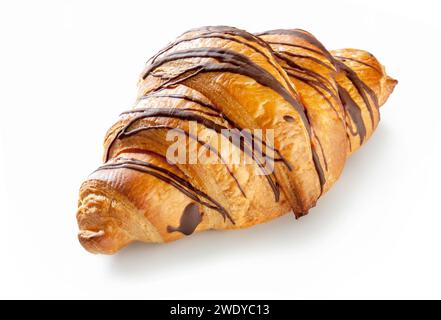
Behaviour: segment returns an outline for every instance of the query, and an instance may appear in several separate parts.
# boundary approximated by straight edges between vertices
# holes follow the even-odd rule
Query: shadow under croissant
[[[390,150],[389,136],[387,126],[383,125],[377,131],[363,149],[358,151],[348,160],[347,165],[342,177],[330,191],[321,198],[317,206],[311,210],[309,214],[298,220],[290,213],[272,221],[246,229],[231,231],[213,231],[194,234],[183,241],[177,241],[165,244],[154,244],[134,243],[109,258],[113,261],[110,266],[112,272],[125,277],[135,277],[141,274],[149,274],[153,276],[163,272],[168,272],[172,269],[186,269],[190,267],[204,265],[209,262],[222,260],[226,259],[230,261],[237,257],[243,259],[249,254],[255,257],[255,252],[263,252],[267,250],[288,252],[294,252],[302,247],[309,246],[315,241],[324,242],[341,224],[341,220],[355,217],[363,211],[349,211],[344,209],[350,207],[350,202],[357,200],[348,193],[354,193],[364,185],[370,183],[368,178],[375,170],[375,163],[381,165],[383,159],[388,158],[388,150]]]

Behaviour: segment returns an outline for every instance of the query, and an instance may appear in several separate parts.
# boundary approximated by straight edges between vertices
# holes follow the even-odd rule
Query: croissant
[[[232,27],[218,26],[193,29],[183,34],[149,60],[139,79],[137,100],[133,108],[123,113],[107,133],[104,142],[104,163],[81,185],[77,215],[80,242],[89,252],[112,254],[134,241],[161,243],[177,240],[196,232],[212,229],[222,230],[244,228],[270,220],[292,211],[296,218],[302,217],[335,182],[341,173],[347,158],[370,138],[380,119],[379,107],[384,104],[398,82],[386,75],[384,67],[369,52],[353,49],[329,51],[310,33],[299,29],[269,31],[255,35]],[[223,144],[248,161],[230,163],[216,147]],[[169,162],[170,150],[178,145],[188,151],[184,157],[186,161]],[[168,134],[174,130],[180,133],[171,140]],[[223,132],[232,132],[230,137]]]

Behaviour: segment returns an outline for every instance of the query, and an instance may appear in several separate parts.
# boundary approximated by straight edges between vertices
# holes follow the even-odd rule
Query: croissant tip
[[[392,78],[388,76],[387,78],[387,82],[388,86],[390,89],[391,92],[398,83],[398,80]]]
[[[310,211],[306,210],[302,212],[294,212],[295,219],[297,220],[307,215],[309,212]]]
[[[382,85],[382,93],[379,99],[379,104],[380,106],[384,105],[384,104],[394,90],[394,89],[398,83],[398,80],[395,79],[389,76],[386,76]]]
[[[102,253],[102,250],[100,245],[99,244],[101,240],[105,236],[105,232],[102,230],[96,231],[84,230],[80,230],[78,233],[78,239],[81,245],[88,251],[95,254]]]
[[[97,231],[84,230],[80,230],[78,233],[78,237],[85,239],[90,239],[103,236],[106,233],[102,230]]]

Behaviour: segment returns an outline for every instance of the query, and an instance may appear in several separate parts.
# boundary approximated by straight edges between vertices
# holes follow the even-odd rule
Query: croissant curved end
[[[97,231],[85,230],[80,230],[78,233],[78,238],[81,244],[84,248],[90,252],[97,253],[101,252],[100,248],[104,246],[100,245],[100,244],[104,238],[105,234],[106,233],[102,230]]]
[[[382,88],[383,88],[383,91],[381,95],[380,96],[380,100],[379,102],[380,106],[383,106],[386,101],[392,93],[393,92],[395,87],[398,83],[398,80],[395,79],[389,76],[386,76],[385,78],[385,82]]]
[[[85,187],[80,197],[80,202],[77,214],[79,228],[78,237],[80,243],[85,249],[92,253],[113,254],[133,241],[133,237],[125,230],[124,225],[121,221],[121,217],[124,216],[124,211],[121,207],[114,207],[112,199],[102,194],[97,194],[87,187]]]
[[[105,235],[105,232],[102,230],[97,231],[84,230],[80,230],[78,234],[79,238],[82,239],[91,239],[101,237]]]

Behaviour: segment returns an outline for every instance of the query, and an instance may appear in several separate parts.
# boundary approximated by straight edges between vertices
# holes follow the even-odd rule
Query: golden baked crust
[[[138,96],[134,109],[124,113],[108,132],[105,139],[104,165],[94,172],[81,187],[77,217],[80,229],[79,240],[85,248],[94,253],[114,253],[132,241],[165,242],[176,240],[192,233],[209,229],[231,229],[244,228],[273,219],[292,210],[297,217],[304,215],[339,177],[347,157],[371,136],[379,121],[379,109],[394,88],[396,81],[387,76],[384,69],[372,55],[364,51],[349,49],[328,52],[318,40],[304,30],[276,30],[254,35],[238,29],[223,26],[201,28],[188,31],[149,60],[140,78]],[[186,148],[192,148],[191,144],[213,146],[228,144],[249,161],[231,165],[215,147],[210,149],[220,161],[212,162],[202,152],[196,153],[197,163],[169,164],[165,158],[172,143],[166,137],[170,129],[182,129]],[[241,136],[244,142],[240,144],[231,143],[221,129],[260,129],[274,132],[274,173],[269,173],[249,145],[258,137]],[[262,137],[262,145],[271,145]]]

